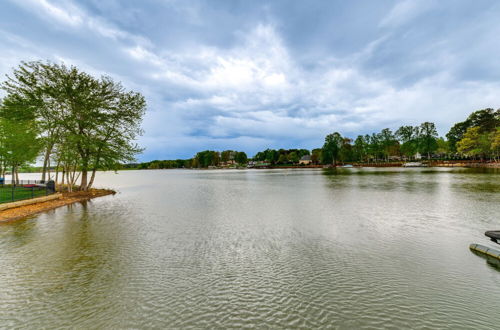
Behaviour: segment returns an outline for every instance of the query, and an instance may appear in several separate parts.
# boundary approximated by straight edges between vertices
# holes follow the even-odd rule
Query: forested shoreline
[[[464,121],[454,124],[444,137],[439,137],[434,122],[425,122],[417,126],[402,126],[394,131],[388,128],[382,129],[381,132],[357,136],[355,139],[343,136],[337,132],[327,135],[323,146],[312,150],[302,149],[268,149],[258,152],[251,159],[243,152],[227,150],[221,152],[210,150],[199,152],[191,159],[164,160],[156,160],[149,162],[122,165],[124,169],[154,169],[187,168],[234,167],[245,167],[249,162],[272,166],[289,166],[298,165],[302,157],[309,156],[311,165],[334,165],[338,163],[352,162],[364,164],[399,161],[426,160],[478,160],[500,162],[500,110],[488,108],[473,112]]]
[[[372,163],[420,160],[450,160],[467,159],[500,162],[500,111],[489,108],[472,112],[464,121],[454,124],[443,138],[438,135],[435,123],[425,122],[417,126],[402,126],[394,130],[387,127],[376,133],[360,135],[355,138],[348,137],[336,132],[327,135],[323,146],[310,150],[304,149],[268,149],[258,152],[251,159],[244,151],[230,150],[219,151],[211,150],[200,151],[190,159],[158,160],[134,164],[135,156],[143,150],[134,141],[142,133],[141,124],[146,108],[145,98],[139,93],[127,90],[119,83],[108,77],[95,78],[73,66],[68,67],[63,64],[36,62],[22,62],[0,86],[5,93],[0,106],[0,177],[4,178],[7,172],[13,173],[14,180],[18,180],[19,171],[41,171],[41,180],[53,179],[61,184],[86,190],[92,187],[97,170],[191,168],[203,168],[260,166],[335,165],[339,163]],[[40,158],[44,165],[33,169],[32,164]]]

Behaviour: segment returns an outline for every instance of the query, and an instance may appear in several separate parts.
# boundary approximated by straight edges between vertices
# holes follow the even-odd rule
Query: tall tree
[[[339,158],[342,162],[351,161],[353,157],[352,139],[348,138],[343,138],[343,139],[339,153]]]
[[[495,111],[491,108],[486,108],[488,109],[479,110],[472,113],[465,121],[461,122],[455,124],[446,135],[449,142],[449,147],[451,152],[457,152],[457,142],[461,140],[464,136],[469,127],[479,127],[479,133],[491,132],[495,131],[496,127],[500,126],[500,109]]]
[[[6,108],[2,108],[0,112],[0,116],[2,119],[0,121],[0,152],[2,156],[3,165],[8,166],[12,169],[12,180],[18,181],[18,171],[20,167],[34,162],[40,151],[42,146],[34,121],[30,120],[11,120],[3,118],[2,114],[3,114]],[[2,169],[3,175],[5,172],[5,167]]]
[[[359,135],[355,140],[354,142],[353,149],[353,157],[358,161],[364,161],[366,156],[367,150],[367,144],[366,144],[363,136]]]
[[[419,147],[419,151],[423,154],[427,154],[428,159],[430,159],[433,152],[437,150],[437,139],[438,135],[437,130],[434,123],[429,122],[425,122],[420,125],[419,130],[418,143]]]
[[[417,130],[412,126],[402,126],[396,131],[395,135],[401,144],[400,149],[401,153],[409,159],[416,154],[417,150],[417,146],[416,135]]]
[[[323,160],[322,160],[324,164],[333,164],[335,167],[339,157],[339,153],[343,143],[343,139],[339,132],[334,133],[330,134],[325,137],[325,142],[322,149],[322,154]]]
[[[480,127],[470,127],[466,132],[461,140],[457,144],[457,151],[467,156],[475,158],[477,156],[481,154],[483,150],[481,150],[480,143],[480,138],[481,134],[480,131]]]
[[[40,136],[40,142],[44,148],[42,172],[42,180],[46,180],[46,173],[49,160],[55,145],[60,139],[60,134],[62,130],[57,123],[57,118],[61,109],[59,105],[53,103],[44,92],[43,86],[50,82],[46,79],[51,79],[46,74],[46,67],[50,65],[37,61],[35,62],[22,62],[17,68],[13,69],[12,75],[8,75],[6,81],[2,83],[1,88],[7,92],[8,96],[4,105],[8,110],[10,118],[15,117],[24,116],[28,113],[34,117]]]
[[[236,152],[234,157],[236,162],[241,165],[247,164],[248,158],[245,152]]]
[[[379,134],[379,139],[381,146],[381,150],[384,155],[386,160],[388,160],[391,155],[391,151],[393,151],[395,146],[396,143],[397,145],[397,141],[392,131],[388,128],[384,128]]]
[[[311,161],[316,165],[320,163],[321,161],[321,157],[322,149],[320,148],[315,148],[317,149],[313,149],[311,155]]]
[[[120,162],[130,161],[141,149],[133,142],[142,132],[140,126],[146,107],[144,97],[138,93],[127,91],[118,83],[107,77],[96,78],[73,67],[68,67],[63,64],[44,64],[40,62],[21,63],[20,66],[2,87],[14,101],[12,108],[22,103],[31,109],[46,144],[46,152],[44,158],[48,160],[56,144],[67,144],[74,147],[79,156],[78,168],[81,172],[80,189],[88,191],[94,180],[96,170],[116,168]],[[60,150],[68,150],[67,146],[62,146]],[[88,175],[91,171],[90,181]]]
[[[495,110],[491,108],[480,110],[474,112],[468,117],[467,122],[470,122],[469,127],[480,127],[480,133],[489,132],[495,131],[496,127],[500,126],[500,110],[495,111]]]

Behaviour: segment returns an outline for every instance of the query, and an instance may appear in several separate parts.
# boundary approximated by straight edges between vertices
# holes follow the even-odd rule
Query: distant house
[[[387,158],[391,161],[400,161],[402,158],[399,156],[393,155],[395,156],[390,156]]]
[[[422,159],[422,156],[418,151],[414,156],[415,159],[418,160]]]
[[[221,162],[221,166],[222,166],[229,167],[227,166],[235,165],[236,163],[236,161],[232,159],[231,159],[226,162]]]
[[[308,165],[312,164],[311,156],[310,155],[306,155],[302,157],[299,161],[299,165]]]

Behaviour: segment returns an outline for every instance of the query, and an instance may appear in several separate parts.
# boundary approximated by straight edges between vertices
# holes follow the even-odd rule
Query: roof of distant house
[[[310,161],[311,160],[311,156],[309,155],[305,155],[299,160]]]

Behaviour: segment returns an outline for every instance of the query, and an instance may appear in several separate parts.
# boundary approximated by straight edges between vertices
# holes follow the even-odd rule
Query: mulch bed
[[[14,208],[5,210],[0,212],[0,222],[7,222],[22,219],[32,215],[67,205],[74,203],[108,195],[114,195],[116,192],[112,190],[104,189],[92,189],[89,191],[64,192],[62,197],[58,199]]]

